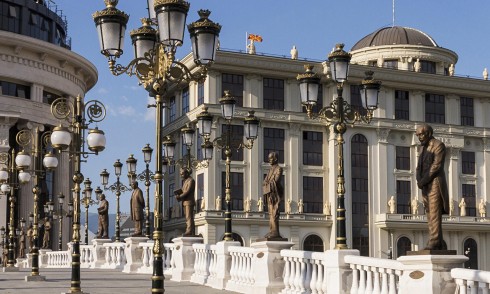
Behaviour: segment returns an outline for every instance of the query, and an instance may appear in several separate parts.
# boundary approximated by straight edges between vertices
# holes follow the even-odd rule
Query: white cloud
[[[126,116],[131,117],[133,117],[137,115],[135,108],[131,106],[126,105],[122,105],[117,107],[117,111],[116,111],[118,115]]]
[[[105,88],[99,88],[97,92],[99,94],[107,94],[110,92]]]

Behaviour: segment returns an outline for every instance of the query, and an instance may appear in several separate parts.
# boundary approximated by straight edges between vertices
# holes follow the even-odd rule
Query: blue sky
[[[257,52],[288,56],[293,44],[298,48],[300,58],[324,60],[336,43],[343,42],[348,50],[364,36],[382,27],[391,26],[393,22],[393,4],[391,0],[348,0],[340,1],[314,0],[305,1],[279,0],[190,0],[191,5],[187,20],[189,23],[198,19],[197,10],[208,9],[212,11],[210,18],[223,26],[220,36],[221,49],[245,50],[246,32],[263,36],[263,43],[256,43]],[[113,163],[118,158],[124,163],[122,181],[128,186],[125,162],[131,153],[138,159],[138,173],[144,169],[141,150],[147,142],[154,148],[155,135],[154,108],[147,109],[147,104],[152,102],[145,91],[138,86],[137,79],[124,76],[115,77],[109,72],[106,59],[100,53],[97,35],[91,14],[105,7],[103,0],[76,1],[72,0],[54,0],[68,20],[68,32],[72,40],[72,50],[90,60],[99,70],[99,82],[86,96],[87,100],[98,99],[107,106],[107,118],[99,124],[99,128],[105,131],[107,139],[107,149],[96,157],[92,156],[82,166],[83,174],[91,179],[94,187],[100,185],[99,172],[105,168],[111,173],[110,184],[115,181]],[[456,1],[399,0],[395,4],[395,25],[416,28],[428,34],[442,47],[455,51],[459,56],[455,74],[480,78],[485,67],[490,67],[490,37],[487,29],[490,4],[489,0]],[[140,18],[147,16],[146,0],[120,0],[118,8],[131,15],[126,36],[125,53],[118,61],[125,65],[132,59],[129,31],[140,26]],[[184,44],[178,51],[178,56],[182,57],[191,51],[187,31]],[[121,195],[121,212],[128,212],[130,193]],[[111,212],[115,212],[115,195],[106,192]],[[153,211],[153,188],[150,189],[150,206]],[[149,167],[154,170],[154,161]],[[95,212],[95,206],[89,210]]]

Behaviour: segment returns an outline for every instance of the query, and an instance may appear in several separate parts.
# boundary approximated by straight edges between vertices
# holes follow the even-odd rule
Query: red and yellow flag
[[[260,35],[253,34],[249,34],[248,37],[248,39],[253,41],[256,42],[262,42],[263,39],[262,38]]]

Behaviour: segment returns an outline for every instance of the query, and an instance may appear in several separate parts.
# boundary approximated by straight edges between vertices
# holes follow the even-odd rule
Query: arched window
[[[469,260],[465,262],[464,266],[465,268],[474,269],[478,269],[478,255],[477,244],[475,240],[471,238],[469,238],[464,241],[463,250],[464,255],[468,257],[470,259]]]
[[[352,202],[352,247],[360,251],[361,256],[369,256],[369,217],[368,170],[368,142],[365,136],[358,134],[353,136],[351,143],[351,172]]]
[[[242,246],[243,248],[244,244],[244,241],[242,237],[238,234],[236,233],[232,233],[232,234],[233,241],[237,241],[240,242],[240,246]],[[224,239],[224,235],[222,239],[223,241]]]
[[[323,252],[324,250],[324,244],[322,238],[317,235],[308,235],[310,236],[306,237],[303,243],[303,250],[306,251]]]
[[[411,244],[412,244],[409,238],[405,237],[402,237],[398,239],[397,244],[397,258],[401,256],[402,256],[406,255],[407,251],[411,251]]]

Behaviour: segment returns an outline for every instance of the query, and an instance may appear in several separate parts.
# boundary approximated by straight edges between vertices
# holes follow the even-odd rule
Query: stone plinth
[[[352,283],[352,271],[349,264],[346,264],[345,260],[345,256],[350,255],[359,256],[360,254],[359,250],[351,249],[344,249],[340,250],[328,250],[324,252],[324,256],[325,274],[327,281],[329,294],[330,293],[349,293]]]
[[[16,267],[20,268],[19,269],[23,268],[27,268],[27,258],[17,258],[16,263]]]
[[[6,266],[8,267],[3,267],[3,272],[18,272],[19,270],[19,268],[14,266],[10,267]]]
[[[113,241],[110,239],[104,238],[106,239],[92,239],[92,244],[95,248],[95,253],[93,257],[93,262],[92,260],[90,268],[101,268],[105,263],[106,252],[107,248],[103,246],[105,243],[109,243]]]
[[[284,249],[290,249],[294,244],[293,242],[285,241],[263,241],[251,243],[250,247],[254,249],[254,257],[252,260],[252,267],[254,270],[254,275],[255,285],[250,293],[262,294],[279,293],[284,288],[283,273],[285,263],[280,254],[280,251]]]
[[[175,245],[175,248],[172,253],[172,256],[175,263],[175,267],[172,272],[172,276],[171,280],[176,281],[190,281],[192,275],[194,271],[195,254],[192,245],[198,243],[203,243],[203,237],[179,237],[172,240]]]
[[[411,255],[409,256],[403,256],[397,259],[397,260],[403,264],[403,272],[399,284],[400,294],[411,294],[415,293],[434,294],[451,294],[455,293],[456,285],[455,281],[451,277],[450,269],[462,267],[464,263],[468,258],[462,255]]]
[[[216,244],[217,265],[216,268],[217,272],[215,277],[209,276],[207,285],[213,288],[218,289],[225,289],[226,283],[230,278],[231,260],[233,259],[229,253],[229,247],[236,246],[241,246],[239,241],[221,241]]]
[[[43,268],[47,267],[48,263],[48,257],[46,253],[53,251],[50,249],[39,249],[39,268]]]
[[[142,248],[139,248],[139,243],[148,241],[148,237],[129,237],[124,239],[126,244],[124,250],[127,263],[126,264],[123,269],[123,272],[128,273],[136,273],[138,269],[143,265],[142,260],[142,256],[143,252]]]
[[[25,277],[25,281],[28,282],[37,282],[44,281],[46,280],[45,276],[39,275],[35,276],[30,275],[26,276]]]

